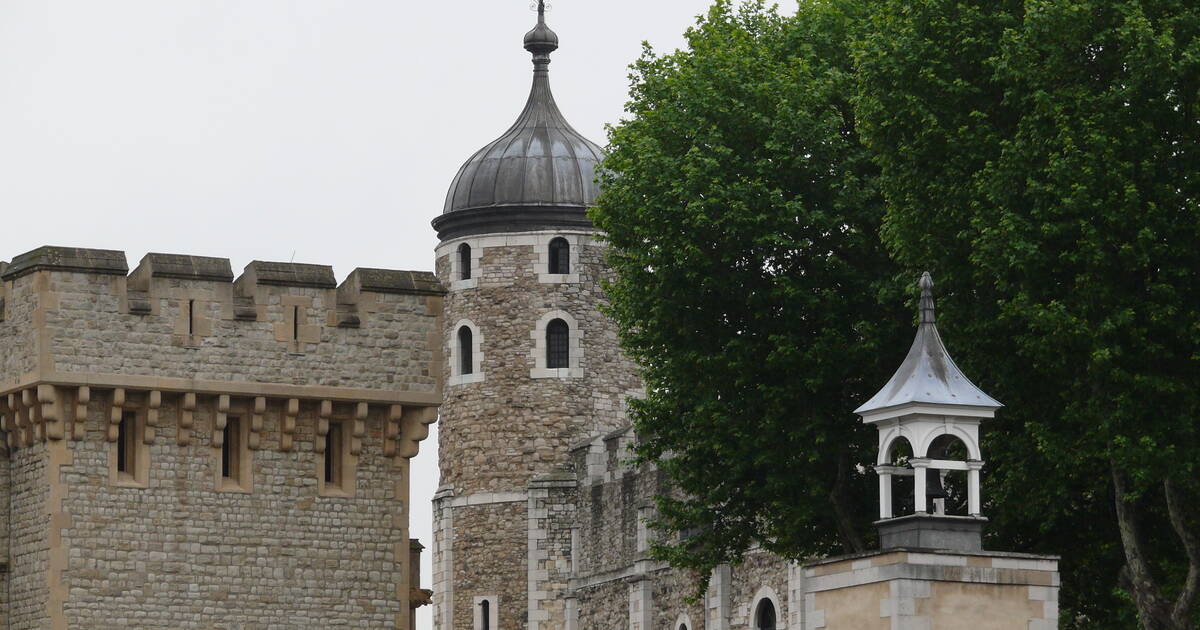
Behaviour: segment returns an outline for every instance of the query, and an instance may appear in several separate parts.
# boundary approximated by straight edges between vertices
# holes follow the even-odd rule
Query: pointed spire
[[[545,19],[545,0],[538,0],[538,24],[524,36],[524,48],[532,54],[536,70],[545,70],[550,61],[550,54],[559,48],[559,39],[556,33],[547,26]]]
[[[935,325],[935,303],[933,295],[933,290],[934,284],[930,273],[927,270],[922,276],[919,283],[921,294],[919,306],[920,314],[920,323],[923,325]]]

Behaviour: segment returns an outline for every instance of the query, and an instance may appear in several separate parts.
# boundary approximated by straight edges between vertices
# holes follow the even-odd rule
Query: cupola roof
[[[996,409],[1003,405],[974,385],[956,365],[946,350],[936,327],[932,277],[927,271],[921,277],[920,323],[915,339],[906,358],[887,384],[873,397],[853,412],[862,415],[908,404],[952,405]]]
[[[537,26],[525,35],[524,46],[533,56],[534,71],[533,84],[526,106],[515,123],[500,137],[479,150],[461,167],[448,192],[443,214],[432,222],[442,239],[485,233],[591,226],[585,210],[595,203],[600,187],[594,182],[597,165],[602,156],[602,149],[571,127],[556,105],[549,83],[550,54],[558,48],[559,37],[546,25],[544,0],[539,5]]]

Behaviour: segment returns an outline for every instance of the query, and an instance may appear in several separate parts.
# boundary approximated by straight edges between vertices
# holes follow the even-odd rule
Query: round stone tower
[[[443,213],[432,222],[440,237],[435,272],[449,290],[444,306],[445,392],[440,415],[440,488],[436,497],[434,554],[435,626],[443,630],[503,630],[563,628],[566,616],[564,594],[571,568],[571,525],[576,498],[575,476],[566,471],[572,446],[625,426],[624,400],[639,388],[634,367],[619,351],[615,327],[602,313],[603,247],[585,213],[599,192],[593,178],[602,150],[568,125],[555,103],[549,84],[550,54],[558,48],[558,37],[545,23],[544,7],[539,3],[538,25],[525,36],[525,47],[533,56],[533,85],[525,107],[511,129],[469,158],[451,184]]]

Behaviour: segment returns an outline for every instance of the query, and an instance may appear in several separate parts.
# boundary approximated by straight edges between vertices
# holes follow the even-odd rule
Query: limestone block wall
[[[314,450],[318,410],[312,406],[301,407],[290,452],[280,448],[283,405],[267,407],[260,450],[253,451],[253,492],[216,491],[214,479],[220,461],[211,436],[216,409],[211,399],[197,404],[189,446],[178,444],[178,407],[164,406],[155,443],[149,447],[148,485],[144,488],[115,486],[109,477],[109,451],[116,447],[105,439],[108,410],[101,402],[90,406],[84,439],[68,442],[72,461],[61,468],[62,508],[71,523],[61,534],[67,560],[59,586],[66,596],[61,609],[68,628],[108,628],[327,627],[392,628],[408,617],[407,600],[401,602],[399,590],[408,586],[408,540],[402,459],[383,454],[385,419],[372,412],[357,460],[354,497],[331,497],[318,494],[319,456]],[[335,417],[348,417],[351,409],[335,409]]]
[[[10,566],[8,573],[8,604],[6,616],[10,628],[14,630],[42,630],[49,621],[47,605],[49,594],[47,571],[49,563],[49,537],[50,521],[48,507],[50,485],[47,472],[47,448],[43,443],[30,448],[14,451],[10,457],[10,536],[8,540]]]
[[[5,280],[0,282],[0,383],[13,382],[36,370],[39,344],[37,329],[33,326],[34,316],[38,303],[38,292],[35,281],[18,283]]]

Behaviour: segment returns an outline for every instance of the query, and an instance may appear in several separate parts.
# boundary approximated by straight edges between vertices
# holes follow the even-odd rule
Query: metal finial
[[[924,272],[921,277],[919,284],[921,291],[921,296],[919,306],[921,324],[935,324],[935,303],[933,293],[934,283],[930,272]]]
[[[538,13],[538,22],[534,29],[525,35],[525,48],[534,55],[534,65],[544,70],[550,61],[550,54],[558,48],[558,36],[547,25],[545,21],[545,13],[550,8],[544,0],[538,0],[536,5]]]

